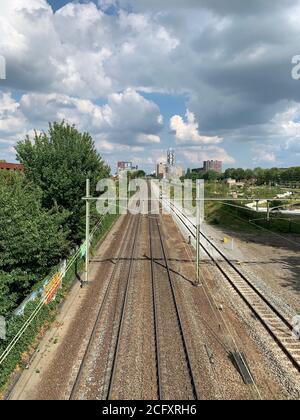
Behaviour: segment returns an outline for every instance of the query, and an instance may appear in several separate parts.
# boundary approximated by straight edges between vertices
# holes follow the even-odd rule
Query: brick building
[[[10,163],[4,162],[0,162],[0,170],[8,171],[12,172],[16,172],[16,171],[20,172],[24,172],[24,166],[22,164]]]

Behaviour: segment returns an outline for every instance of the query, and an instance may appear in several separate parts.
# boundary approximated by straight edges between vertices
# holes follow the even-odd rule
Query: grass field
[[[206,221],[211,224],[220,226],[236,232],[259,232],[263,231],[261,228],[280,233],[300,234],[300,217],[285,217],[277,214],[275,215],[271,215],[270,221],[266,221],[266,215],[253,212],[246,209],[234,208],[218,202],[207,202],[205,206],[205,211]],[[258,219],[260,220],[253,220]]]

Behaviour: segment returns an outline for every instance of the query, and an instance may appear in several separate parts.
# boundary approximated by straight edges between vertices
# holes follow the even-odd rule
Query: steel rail
[[[111,398],[111,394],[113,390],[113,385],[115,380],[117,369],[118,356],[120,351],[120,345],[121,339],[124,329],[125,316],[129,293],[130,281],[132,274],[133,265],[134,257],[136,250],[137,241],[138,235],[140,229],[141,215],[133,216],[138,218],[137,224],[135,229],[133,243],[131,253],[130,264],[128,272],[126,278],[126,283],[125,292],[122,304],[121,317],[118,329],[117,335],[117,339],[115,347],[113,351],[113,357],[109,382],[105,400],[109,400]]]
[[[160,347],[159,342],[159,333],[157,303],[156,295],[155,291],[154,268],[153,245],[152,241],[151,218],[151,204],[149,201],[148,206],[148,213],[149,211],[148,220],[149,241],[150,255],[151,282],[152,288],[152,293],[153,313],[154,335],[155,344],[156,352],[156,362],[157,378],[158,400],[162,400],[163,393],[162,388],[161,373],[160,350],[159,352]],[[150,191],[150,186],[149,189]],[[151,195],[151,190],[150,193]]]
[[[83,372],[85,365],[91,346],[96,334],[97,328],[99,324],[107,298],[116,274],[119,263],[121,261],[125,248],[127,245],[126,241],[127,235],[132,227],[133,223],[133,219],[128,216],[126,223],[126,232],[122,240],[119,253],[112,273],[109,281],[106,287],[103,299],[99,308],[93,328],[86,348],[78,371],[70,393],[69,400],[73,400],[77,391]]]
[[[188,370],[191,382],[193,397],[198,400],[202,399],[198,392],[192,366],[191,358],[189,352],[185,334],[184,329],[182,318],[176,297],[176,293],[172,279],[171,272],[169,267],[168,258],[163,238],[160,226],[157,217],[155,217],[156,226],[158,231],[159,237],[166,269],[167,271],[168,279],[171,291],[172,298],[174,305],[180,333]]]
[[[216,258],[212,255],[210,253],[200,241],[201,247],[211,260],[215,263],[218,268],[247,305],[254,313],[270,334],[298,371],[300,371],[300,365],[298,360],[278,337],[266,320],[263,317],[239,288],[220,264]],[[218,249],[216,245],[201,232],[201,236],[219,253],[224,260],[242,279],[257,295],[285,325],[290,330],[292,335],[293,328],[292,324],[280,312],[252,283],[235,265],[235,264],[226,257],[223,252]],[[195,228],[195,226],[191,220],[179,209],[172,203],[168,203],[169,207],[173,206],[180,214],[186,218],[191,225]],[[194,238],[195,238],[195,234],[178,214],[173,210],[174,214],[178,217]]]

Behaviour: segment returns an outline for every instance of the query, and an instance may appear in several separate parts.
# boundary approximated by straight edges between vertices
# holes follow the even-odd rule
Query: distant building
[[[169,179],[176,178],[180,178],[184,176],[185,174],[185,172],[183,168],[179,166],[171,166],[167,165],[166,170],[166,178]]]
[[[117,170],[118,174],[125,171],[125,172],[129,172],[138,170],[138,166],[133,166],[133,164],[134,163],[130,162],[121,161],[117,163]]]
[[[129,162],[122,161],[118,162],[117,166],[118,172],[129,170],[132,170],[132,162]]]
[[[167,164],[170,166],[175,166],[176,161],[175,158],[175,153],[174,149],[169,149],[167,153]]]
[[[222,173],[222,163],[221,161],[213,160],[203,161],[203,168],[204,172],[214,171],[218,173]]]
[[[167,172],[167,166],[169,166],[165,163],[158,163],[156,167],[156,177],[162,179],[166,178]]]
[[[226,180],[226,184],[231,188],[234,187],[243,188],[245,186],[245,182],[238,182],[234,179],[229,178]]]
[[[21,164],[10,163],[4,162],[0,162],[0,170],[15,172],[24,172],[24,166]]]
[[[198,168],[192,169],[192,171],[190,172],[195,173],[200,173],[198,174],[203,173],[204,173],[204,168],[202,167],[203,168]]]
[[[160,179],[164,179],[181,178],[185,173],[183,168],[175,165],[176,161],[175,155],[175,151],[173,149],[169,149],[167,152],[167,162],[162,162],[156,165],[156,177]]]

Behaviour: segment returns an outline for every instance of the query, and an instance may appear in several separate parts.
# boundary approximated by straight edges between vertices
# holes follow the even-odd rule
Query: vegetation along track
[[[166,249],[159,221],[159,215],[148,215],[149,221],[150,254],[151,264],[151,277],[153,292],[153,308],[155,332],[157,371],[158,399],[163,400],[169,399],[188,400],[201,399],[197,387],[193,372],[191,359],[188,344],[186,338],[186,331],[171,275]]]
[[[293,337],[292,333],[293,329],[292,320],[288,320],[281,312],[256,286],[249,278],[245,276],[239,268],[216,246],[214,242],[201,232],[201,238],[200,243],[201,247],[208,256],[214,263],[231,285],[250,308],[297,370],[300,372],[300,341]],[[196,227],[194,223],[176,206],[173,203],[167,202],[171,210],[189,232],[194,239],[196,237],[195,233]]]
[[[105,291],[104,296],[97,315],[90,337],[75,380],[72,389],[69,399],[76,399],[80,396],[83,377],[98,333],[99,328],[101,329],[100,322],[108,302],[111,291],[118,281],[117,288],[116,299],[114,303],[114,313],[112,317],[112,327],[108,331],[110,335],[109,340],[107,360],[97,360],[98,363],[106,366],[101,395],[92,395],[96,399],[108,399],[112,388],[116,362],[118,354],[118,346],[122,329],[123,320],[127,297],[127,293],[130,280],[140,223],[140,216],[133,216],[127,215],[127,226],[114,267]],[[130,258],[124,258],[127,249],[130,249]],[[122,278],[118,278],[118,274],[123,267]],[[126,290],[123,291],[124,287],[121,287],[121,281]],[[126,270],[124,264],[128,264]]]

